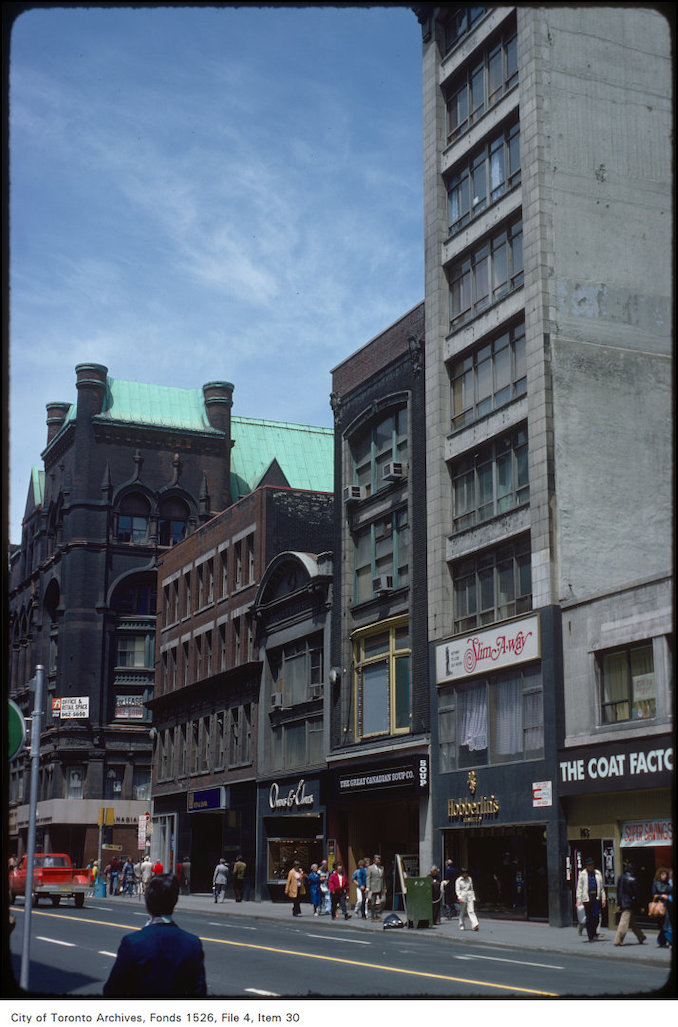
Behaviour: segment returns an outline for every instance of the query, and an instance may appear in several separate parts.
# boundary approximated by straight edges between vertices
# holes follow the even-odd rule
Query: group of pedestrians
[[[230,866],[224,857],[220,858],[213,871],[212,889],[215,903],[225,901],[227,888],[232,885],[236,902],[242,902],[244,891],[246,871],[246,864],[243,859],[242,855],[238,854],[232,868]]]
[[[576,893],[577,910],[583,909],[584,922],[579,924],[578,930],[581,935],[585,926],[589,942],[596,942],[601,936],[600,928],[602,913],[608,902],[601,871],[596,868],[594,859],[588,856],[578,877]],[[618,877],[616,898],[620,914],[614,941],[614,946],[622,946],[629,931],[633,933],[641,946],[648,938],[637,921],[637,916],[645,911],[636,876],[634,863],[628,859],[624,864],[624,873]],[[655,875],[647,908],[652,903],[658,904],[655,914],[659,922],[657,945],[663,948],[672,948],[673,894],[673,883],[668,869],[660,868]]]
[[[379,920],[383,909],[385,893],[384,871],[380,855],[376,854],[372,859],[366,858],[359,860],[358,865],[351,878],[356,888],[356,900],[351,914],[348,907],[350,881],[342,863],[338,861],[330,872],[327,860],[323,860],[320,864],[313,863],[307,875],[299,861],[295,861],[288,874],[285,885],[285,895],[292,901],[292,916],[301,916],[301,898],[306,895],[306,885],[308,885],[310,903],[313,909],[313,916],[329,915],[333,919],[339,919],[339,910],[345,920],[350,919],[352,915],[364,919]]]
[[[152,862],[149,856],[144,856],[135,862],[128,855],[123,862],[115,857],[101,869],[98,860],[91,861],[89,865],[91,884],[93,889],[98,880],[103,880],[109,896],[127,895],[131,896],[136,895],[141,896],[145,894],[149,882],[154,875],[158,875],[164,873],[164,866],[160,861]]]

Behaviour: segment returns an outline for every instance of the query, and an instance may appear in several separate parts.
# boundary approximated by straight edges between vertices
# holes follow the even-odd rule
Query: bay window
[[[353,635],[355,672],[356,738],[378,735],[389,735],[410,732],[410,640],[407,620],[400,619],[387,624],[380,624],[379,628],[361,629]]]

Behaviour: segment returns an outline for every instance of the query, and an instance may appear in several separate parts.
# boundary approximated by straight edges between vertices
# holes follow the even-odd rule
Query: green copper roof
[[[234,444],[231,453],[231,489],[233,502],[240,499],[262,483],[273,463],[277,463],[291,488],[333,493],[333,429],[260,419],[233,416],[231,433]],[[208,421],[202,388],[188,389],[126,381],[107,375],[103,409],[96,419],[218,434]],[[66,416],[62,432],[76,416],[76,405],[72,404]],[[277,484],[281,477],[274,471],[271,476],[272,483]]]
[[[258,486],[275,460],[292,488],[333,493],[333,429],[250,418],[232,416],[232,436],[234,443],[231,453],[231,480],[232,500],[237,500]]]
[[[205,409],[203,389],[187,389],[141,383],[112,378],[109,374],[102,414],[98,416],[118,422],[125,422],[212,433],[216,431],[210,426]]]
[[[36,506],[41,506],[44,498],[44,470],[34,465],[31,472],[31,483],[33,494],[33,501]]]

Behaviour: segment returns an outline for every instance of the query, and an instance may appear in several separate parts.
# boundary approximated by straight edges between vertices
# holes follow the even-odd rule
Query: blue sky
[[[330,369],[424,298],[423,246],[421,32],[414,13],[405,6],[351,7],[92,7],[27,10],[12,26],[10,63],[10,540],[18,543],[31,466],[38,465],[46,440],[45,403],[76,400],[74,365],[88,361],[106,364],[112,377],[193,388],[218,378],[235,383],[233,414],[330,426]]]

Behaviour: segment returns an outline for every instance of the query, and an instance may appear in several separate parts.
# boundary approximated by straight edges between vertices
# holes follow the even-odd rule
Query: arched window
[[[146,543],[148,532],[150,505],[144,496],[138,493],[132,493],[125,496],[120,505],[117,520],[117,541],[133,544],[141,544]]]
[[[173,497],[161,501],[158,524],[158,541],[161,546],[172,546],[183,540],[186,536],[188,523],[188,509],[186,503],[177,497]]]

